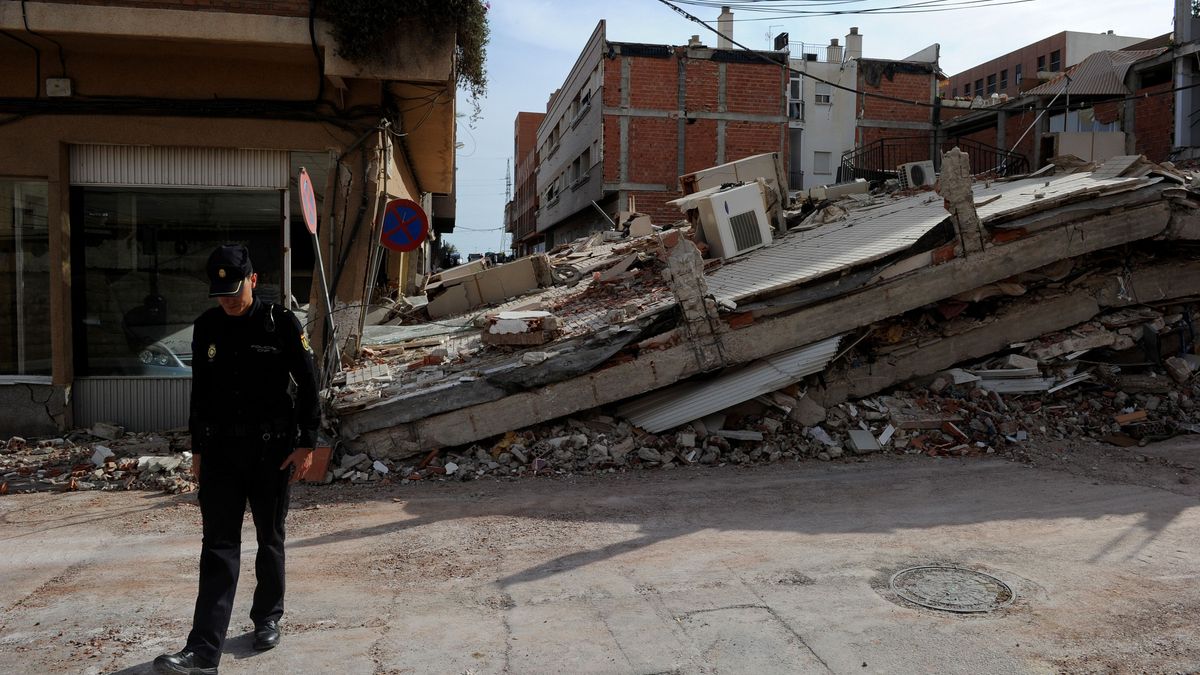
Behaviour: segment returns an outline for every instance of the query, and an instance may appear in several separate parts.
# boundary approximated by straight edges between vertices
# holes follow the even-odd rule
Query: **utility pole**
[[[512,200],[512,186],[511,163],[511,159],[506,159],[505,195],[506,217],[510,210],[509,206]],[[505,249],[504,244],[505,235],[507,231],[508,218],[504,217],[504,227],[501,228],[500,247],[498,252],[502,254]]]

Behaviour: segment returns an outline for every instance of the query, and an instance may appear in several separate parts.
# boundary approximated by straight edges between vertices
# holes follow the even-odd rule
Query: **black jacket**
[[[192,342],[193,356],[190,428],[194,454],[206,451],[217,437],[259,436],[265,430],[293,432],[300,428],[295,447],[313,447],[320,420],[316,376],[312,351],[297,317],[285,307],[265,303],[256,298],[246,314],[236,317],[227,315],[219,306],[208,310],[194,322]],[[295,401],[288,392],[291,378],[296,382]]]

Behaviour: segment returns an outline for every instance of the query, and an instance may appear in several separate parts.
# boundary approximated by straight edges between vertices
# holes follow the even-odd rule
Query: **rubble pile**
[[[12,437],[0,447],[0,494],[26,492],[92,490],[161,490],[172,494],[192,491],[196,487],[191,475],[191,439],[185,432],[149,433],[126,433],[119,425],[100,423],[87,430],[71,432],[63,437],[30,441],[20,437]]]
[[[1100,441],[1127,448],[1183,433],[1200,433],[1200,382],[1195,375],[1200,366],[1190,329],[1200,317],[1194,304],[1156,308],[1140,306],[1105,313],[1094,320],[1020,344],[976,362],[906,382],[888,392],[826,407],[817,401],[824,396],[823,374],[654,435],[602,410],[509,433],[491,442],[426,454],[423,459],[375,460],[365,453],[347,455],[328,476],[328,480],[469,480],[487,477],[565,475],[690,466],[744,465],[808,459],[856,459],[879,452],[941,456],[997,455],[1019,461],[1027,459],[1030,445],[1058,441]],[[886,339],[847,351],[849,362],[893,353]],[[922,320],[904,316],[910,333]]]
[[[881,452],[935,456],[996,456],[1022,461],[1030,444],[1066,439],[1103,441],[1127,448],[1178,434],[1200,432],[1199,386],[1193,378],[1185,385],[1160,375],[1161,393],[1129,393],[1101,380],[1051,394],[1003,394],[981,387],[978,380],[954,384],[948,376],[940,376],[923,386],[911,385],[883,395],[835,405],[827,409],[803,394],[798,399],[782,391],[661,434],[650,434],[600,412],[513,432],[491,443],[430,453],[421,461],[372,460],[365,452],[337,460],[327,479],[356,482],[435,479],[464,481],[483,478],[595,474],[641,469],[764,464],[782,461],[854,459]]]

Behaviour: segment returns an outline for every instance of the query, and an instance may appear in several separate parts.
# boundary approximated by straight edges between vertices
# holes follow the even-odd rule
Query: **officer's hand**
[[[298,481],[308,472],[311,467],[313,462],[312,457],[313,448],[296,448],[285,460],[279,469],[285,470],[289,467],[295,467],[289,482],[294,483]]]

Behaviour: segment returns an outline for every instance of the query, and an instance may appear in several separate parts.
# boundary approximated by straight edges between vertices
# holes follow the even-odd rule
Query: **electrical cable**
[[[41,73],[40,50],[35,46],[5,31],[0,31],[0,35],[3,35],[27,47],[33,51],[35,55],[35,91],[34,98],[40,98],[41,90]]]
[[[324,66],[324,62],[317,44],[315,29],[316,0],[309,0],[309,19],[308,23],[310,42],[318,70],[318,86],[316,95],[314,101],[319,102],[323,100],[325,83]]]
[[[67,77],[67,71],[64,52],[62,45],[57,41],[40,34],[32,30],[29,25],[26,8],[26,0],[21,0],[21,6],[22,18],[25,29],[30,34],[54,44],[57,49],[60,62],[61,72],[61,77]],[[40,75],[39,77],[39,86],[40,84]]]
[[[858,90],[814,76],[804,71],[798,70],[785,63],[781,63],[756,50],[753,50],[725,35],[717,29],[710,26],[702,20],[677,6],[668,0],[657,0],[691,21],[696,23],[747,52],[756,56],[769,63],[786,68],[790,73],[798,75],[832,87],[858,95],[932,109],[939,107],[937,104],[905,99],[882,94],[862,91]]]

